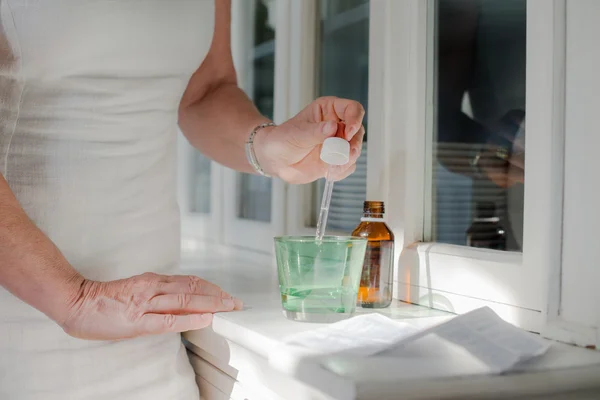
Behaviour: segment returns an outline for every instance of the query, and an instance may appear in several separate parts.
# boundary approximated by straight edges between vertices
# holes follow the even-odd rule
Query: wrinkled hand
[[[363,137],[365,132],[362,122],[365,113],[363,107],[355,101],[333,97],[324,97],[316,100],[293,118],[276,127],[259,131],[255,138],[255,149],[259,163],[267,173],[280,178],[289,183],[299,184],[311,182],[325,176],[328,166],[320,160],[321,145],[326,138],[336,136],[343,137],[350,142],[350,159],[347,164],[335,168],[333,178],[337,181],[348,176],[355,171],[355,164],[361,152]]]
[[[61,323],[65,332],[72,336],[84,339],[105,340],[114,340],[130,338],[144,335],[186,331],[203,328],[211,324],[213,313],[241,309],[242,303],[223,291],[217,286],[194,276],[167,276],[149,273],[130,278],[107,282],[84,281],[75,299],[70,307],[67,319]]]

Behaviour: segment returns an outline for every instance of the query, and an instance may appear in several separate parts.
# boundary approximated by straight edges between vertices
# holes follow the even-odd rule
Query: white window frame
[[[433,62],[432,30],[434,1],[417,0],[371,0],[370,57],[370,151],[380,156],[368,158],[368,197],[386,200],[390,225],[396,233],[397,269],[395,280],[396,296],[403,300],[460,313],[485,305],[489,306],[505,319],[527,329],[540,332],[544,324],[549,271],[560,270],[560,245],[562,234],[562,170],[564,98],[564,0],[529,0],[527,4],[527,118],[524,253],[492,251],[435,243],[423,243],[426,213],[424,208],[431,206],[429,199],[426,141],[433,118],[433,93],[428,78],[432,75]]]
[[[178,200],[180,209],[181,219],[182,249],[186,251],[194,251],[202,244],[218,244],[222,243],[223,225],[223,215],[221,203],[223,196],[222,176],[224,168],[215,162],[211,162],[210,189],[210,209],[210,213],[197,213],[191,211],[191,201],[193,188],[192,181],[192,175],[194,171],[194,155],[197,151],[189,143],[183,134],[178,130],[177,144],[178,160]]]
[[[600,137],[597,133],[600,84],[600,54],[597,43],[600,32],[598,17],[600,13],[600,3],[592,0],[566,0],[566,61],[565,74],[566,80],[565,95],[564,212],[563,217],[562,266],[552,269],[548,294],[547,325],[542,334],[550,338],[582,346],[600,348],[600,295],[597,287],[600,280],[600,271],[597,254],[598,238],[597,227],[600,222],[600,181],[597,176],[600,166],[600,161],[597,150],[600,145]]]
[[[285,221],[285,184],[281,181],[276,179],[272,180],[271,203],[271,222],[254,221],[238,217],[239,175],[236,171],[225,168],[223,172],[223,196],[221,200],[223,205],[223,243],[227,246],[240,247],[253,251],[269,254],[273,252],[273,237],[283,233]],[[251,75],[247,69],[252,67],[247,60],[251,60],[254,26],[254,15],[253,8],[256,0],[233,0],[232,5],[232,52],[240,86],[249,92],[252,88]],[[286,49],[282,45],[286,42],[287,30],[281,28],[276,31],[275,47],[275,102],[274,119],[276,123],[286,119],[287,113],[287,92],[285,88],[288,78]],[[284,1],[278,0],[276,22],[285,28],[283,16],[287,17],[285,7],[280,7]]]

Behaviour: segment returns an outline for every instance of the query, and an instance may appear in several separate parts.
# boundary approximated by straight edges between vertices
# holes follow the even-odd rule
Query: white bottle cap
[[[326,139],[323,144],[320,155],[321,160],[330,165],[343,165],[348,163],[349,157],[350,145],[348,141],[342,138],[336,137],[332,137]]]

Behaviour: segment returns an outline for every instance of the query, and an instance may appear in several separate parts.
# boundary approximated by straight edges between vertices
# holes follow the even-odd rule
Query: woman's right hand
[[[203,328],[211,324],[213,313],[237,310],[242,309],[242,302],[226,293],[217,286],[194,276],[168,276],[148,273],[130,278],[107,282],[83,281],[69,308],[66,319],[59,322],[67,334],[77,338],[97,340],[117,340],[152,334],[158,334],[170,332],[181,332]]]

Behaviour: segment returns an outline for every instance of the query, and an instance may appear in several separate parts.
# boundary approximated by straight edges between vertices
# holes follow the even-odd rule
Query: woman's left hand
[[[361,151],[363,138],[365,131],[362,123],[365,112],[361,104],[355,101],[333,97],[323,97],[314,101],[293,118],[278,126],[259,131],[254,140],[257,159],[266,173],[280,178],[289,183],[296,184],[308,183],[325,176],[328,166],[320,158],[321,145],[325,139],[335,136],[343,137],[350,142],[350,160],[346,165],[335,167],[333,179],[338,180],[345,178],[354,172],[356,163]]]

